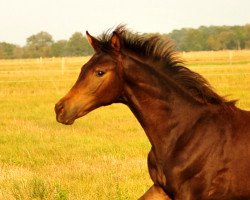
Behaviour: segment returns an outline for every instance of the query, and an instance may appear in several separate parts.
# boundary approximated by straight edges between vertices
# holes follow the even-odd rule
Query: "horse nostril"
[[[55,110],[57,114],[61,114],[65,111],[64,106],[62,102],[60,102],[55,105]]]

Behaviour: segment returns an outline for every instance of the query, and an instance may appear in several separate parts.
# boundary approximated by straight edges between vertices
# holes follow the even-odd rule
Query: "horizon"
[[[176,30],[187,29],[197,29],[204,26],[205,27],[214,27],[212,26],[216,27],[231,26],[244,26],[250,24],[248,23],[240,25],[239,24],[231,25],[208,25],[210,26],[201,25],[197,27],[182,27],[178,29],[174,29],[168,32],[138,32],[141,33],[153,33],[168,34]],[[41,32],[45,32],[51,35],[54,43],[55,42],[62,40],[67,40],[65,41],[69,40],[72,35],[77,32],[79,32],[81,31],[75,31],[71,33],[73,34],[68,37],[70,38],[64,38],[57,40],[55,40],[53,35],[50,33],[44,30],[41,30],[41,31],[34,33],[26,37],[25,40],[26,42],[27,40],[30,36],[35,35]],[[25,42],[25,44],[17,44],[12,42],[0,41],[0,43],[6,43],[18,46],[23,47],[28,44]],[[117,26],[113,26],[112,28],[108,28],[102,32],[97,35],[93,35],[96,36],[97,36],[110,29],[112,29]],[[126,28],[127,26],[129,30],[133,31],[135,30],[130,29],[126,24]],[[82,33],[85,38],[85,35],[86,37],[85,32],[81,32]]]
[[[72,34],[76,32],[80,32],[84,34],[87,29],[92,35],[98,35],[107,30],[120,24],[126,24],[128,28],[135,32],[146,33],[168,33],[174,30],[178,30],[182,28],[197,28],[201,26],[232,26],[237,25],[242,26],[250,23],[250,12],[247,11],[250,6],[250,0],[231,1],[227,0],[214,0],[206,1],[196,0],[189,2],[182,0],[169,1],[167,0],[141,0],[137,1],[129,0],[125,1],[108,0],[104,1],[92,0],[91,2],[83,0],[61,0],[60,2],[48,0],[36,0],[38,1],[26,0],[21,1],[15,0],[11,0],[4,2],[0,0],[0,18],[2,22],[0,28],[0,41],[18,45],[24,46],[28,37],[43,31],[52,35],[54,41],[69,39]]]

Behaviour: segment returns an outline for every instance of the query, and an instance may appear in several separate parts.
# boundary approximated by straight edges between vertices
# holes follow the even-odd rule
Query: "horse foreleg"
[[[171,200],[164,191],[161,187],[154,185],[142,196],[142,197],[137,200]]]

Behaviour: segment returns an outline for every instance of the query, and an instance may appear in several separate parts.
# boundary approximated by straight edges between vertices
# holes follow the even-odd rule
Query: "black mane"
[[[114,30],[120,37],[122,44],[122,48],[131,52],[141,57],[149,58],[156,63],[154,67],[171,77],[181,87],[191,95],[195,99],[202,103],[206,103],[224,105],[233,105],[235,101],[228,101],[224,98],[216,93],[206,79],[197,73],[190,70],[183,65],[183,61],[177,57],[177,53],[171,40],[158,34],[147,35],[143,34],[134,33],[129,31],[123,26],[119,26]],[[110,30],[101,35],[99,38],[102,51],[110,53],[112,51],[111,42],[111,37]]]

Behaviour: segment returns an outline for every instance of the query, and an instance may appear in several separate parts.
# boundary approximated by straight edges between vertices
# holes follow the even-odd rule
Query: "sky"
[[[51,34],[54,40],[69,39],[72,34],[76,32],[81,32],[84,34],[87,29],[92,35],[98,35],[107,30],[120,24],[126,24],[128,28],[136,32],[151,32],[168,33],[175,29],[180,29],[185,27],[192,28],[197,28],[202,25],[208,26],[213,25],[244,25],[250,22],[250,0],[156,0],[59,0],[0,0],[0,41],[3,41],[20,45],[25,45],[28,37],[41,31],[45,31]]]

